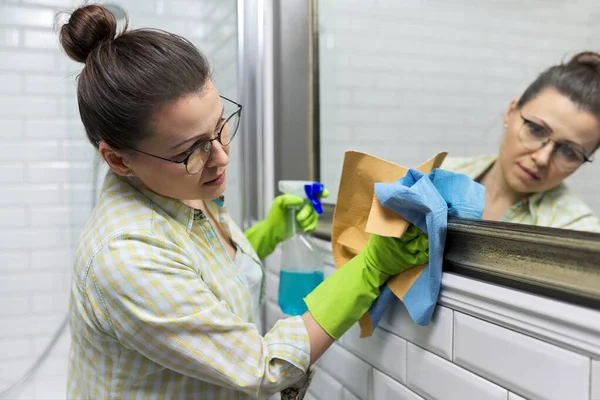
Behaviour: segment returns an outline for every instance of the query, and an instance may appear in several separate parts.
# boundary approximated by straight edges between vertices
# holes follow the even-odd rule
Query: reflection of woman
[[[600,231],[600,224],[594,213],[563,184],[563,180],[572,174],[584,163],[592,161],[594,153],[600,144],[600,55],[589,52],[577,54],[569,63],[551,67],[542,73],[525,91],[520,98],[511,102],[504,116],[504,135],[497,157],[450,158],[443,164],[443,168],[468,175],[486,186],[486,201],[483,218],[487,219],[595,232]]]
[[[368,310],[382,284],[392,275],[427,261],[427,238],[412,226],[401,240],[372,236],[361,253],[317,287],[305,300],[309,311],[303,315],[280,320],[264,337],[259,334],[260,306],[264,293],[264,273],[260,259],[266,257],[285,236],[285,206],[303,202],[295,196],[278,196],[267,218],[244,234],[228,215],[223,203],[230,143],[236,133],[242,106],[219,95],[211,80],[205,57],[186,39],[162,31],[135,30],[116,35],[116,21],[111,12],[95,4],[77,9],[60,31],[61,42],[69,57],[85,64],[78,79],[78,107],[88,138],[110,167],[100,197],[78,243],[73,274],[70,308],[72,343],[70,352],[68,398],[101,399],[113,398],[218,399],[242,399],[266,396],[297,383],[325,350]],[[304,229],[315,229],[317,215],[307,208],[297,214]]]

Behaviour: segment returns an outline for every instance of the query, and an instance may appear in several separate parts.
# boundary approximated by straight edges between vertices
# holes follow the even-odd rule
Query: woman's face
[[[209,81],[200,93],[188,95],[162,107],[155,113],[152,129],[154,134],[137,145],[137,150],[168,159],[183,160],[191,148],[197,143],[216,138],[226,118],[224,106],[214,85]],[[226,170],[229,160],[229,146],[222,146],[218,140],[213,140],[209,155],[203,168],[194,175],[187,173],[185,164],[177,164],[134,151],[122,156],[122,167],[128,169],[126,174],[109,163],[111,168],[122,175],[131,175],[138,179],[149,189],[164,196],[181,200],[215,199],[224,193],[226,186]]]
[[[546,89],[520,109],[516,108],[517,100],[512,101],[505,115],[504,120],[506,131],[500,146],[499,161],[505,178],[510,188],[517,193],[526,194],[536,193],[550,189],[558,185],[582,164],[575,161],[582,154],[589,158],[600,141],[600,121],[591,113],[581,109],[567,97],[553,89]],[[550,141],[544,146],[527,144],[527,132],[531,138],[549,135]],[[556,143],[563,144],[562,148],[558,148]]]

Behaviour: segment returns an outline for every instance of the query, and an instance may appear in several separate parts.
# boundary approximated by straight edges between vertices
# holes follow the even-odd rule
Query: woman
[[[413,226],[401,240],[373,236],[360,254],[326,280],[305,299],[309,310],[304,315],[280,320],[263,338],[256,327],[265,279],[261,262],[285,237],[285,206],[303,202],[293,196],[279,196],[265,220],[244,234],[228,215],[223,203],[230,144],[236,133],[242,106],[219,95],[210,78],[209,67],[204,56],[187,40],[166,32],[154,30],[126,30],[118,36],[115,16],[103,6],[89,5],[75,10],[60,31],[61,44],[69,57],[85,64],[78,78],[77,94],[80,114],[89,140],[110,167],[98,202],[77,245],[70,304],[71,345],[69,367],[68,397],[89,399],[140,398],[236,398],[264,397],[289,387],[306,377],[310,366],[337,339],[366,312],[379,293],[379,288],[390,276],[427,261],[427,237]],[[298,214],[299,223],[308,231],[316,226],[316,215],[308,207]]]
[[[525,91],[520,98],[513,100],[504,115],[504,134],[497,157],[482,156],[478,157],[449,159],[443,164],[443,168],[468,175],[486,187],[486,201],[483,218],[567,229],[600,232],[600,223],[590,208],[568,190],[563,182],[583,164],[592,161],[596,150],[600,145],[600,55],[590,52],[584,52],[575,56],[567,63],[554,66],[544,71]]]

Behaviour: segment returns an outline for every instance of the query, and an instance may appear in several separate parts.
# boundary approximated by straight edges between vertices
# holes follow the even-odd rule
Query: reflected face
[[[209,81],[201,92],[188,95],[164,106],[158,110],[154,117],[153,135],[138,144],[137,149],[147,153],[174,160],[183,160],[198,142],[206,141],[216,138],[224,122],[224,105],[214,85]],[[226,186],[226,170],[229,160],[229,146],[223,146],[216,140],[212,140],[212,146],[205,147],[210,153],[203,168],[194,175],[188,173],[184,164],[173,163],[136,152],[128,154],[129,166],[134,175],[149,189],[164,196],[182,200],[216,199],[224,193]]]
[[[500,163],[506,182],[515,193],[530,194],[548,190],[558,185],[581,165],[585,158],[591,156],[600,141],[600,120],[591,113],[580,108],[567,97],[552,89],[546,89],[520,109],[516,108],[517,100],[513,101],[505,114],[504,121],[506,131],[501,143],[498,162]]]

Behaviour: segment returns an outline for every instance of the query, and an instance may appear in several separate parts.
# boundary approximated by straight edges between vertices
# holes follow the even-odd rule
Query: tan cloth
[[[345,155],[337,201],[334,214],[332,230],[332,249],[336,268],[340,268],[362,250],[371,233],[389,237],[401,237],[408,227],[409,223],[404,218],[392,211],[383,207],[378,201],[374,191],[374,183],[391,183],[406,175],[409,168],[398,165],[371,155],[354,151],[347,151]],[[406,271],[399,275],[392,278],[388,283],[391,290],[401,299],[417,278],[425,266],[420,266]],[[415,168],[424,173],[428,173],[434,169],[440,167],[448,152],[440,152],[429,160]],[[362,328],[363,324],[370,323],[370,319],[363,317],[360,322]]]

